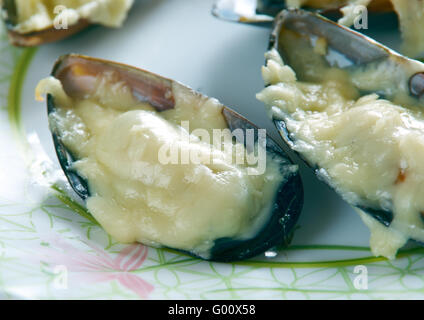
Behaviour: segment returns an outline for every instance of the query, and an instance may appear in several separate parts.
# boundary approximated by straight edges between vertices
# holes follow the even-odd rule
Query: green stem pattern
[[[9,90],[7,109],[8,110],[9,120],[13,131],[16,135],[19,141],[27,144],[24,134],[24,131],[21,124],[21,103],[22,91],[24,83],[25,77],[31,62],[37,51],[37,48],[28,48],[23,51],[18,60],[14,69],[11,80]]]

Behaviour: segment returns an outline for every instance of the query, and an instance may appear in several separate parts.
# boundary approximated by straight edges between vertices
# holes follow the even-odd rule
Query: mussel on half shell
[[[147,124],[161,136],[161,130],[155,130],[153,123],[174,119],[190,121],[190,127],[214,129],[214,123],[220,123],[227,129],[240,131],[247,135],[249,131],[254,133],[254,144],[259,143],[259,131],[256,126],[232,110],[174,81],[143,70],[113,62],[74,54],[61,57],[56,64],[51,75],[46,81],[54,80],[56,85],[47,89],[40,83],[37,94],[47,93],[47,101],[50,125],[57,155],[61,166],[70,184],[78,196],[90,205],[90,199],[102,196],[103,200],[115,203],[97,183],[78,165],[83,159],[78,150],[84,143],[77,144],[70,148],[69,135],[62,122],[63,118],[57,116],[66,101],[79,101],[84,104],[83,115],[92,120],[96,126],[105,127],[102,117],[98,116],[99,108],[98,103],[87,106],[90,97],[104,103],[112,99],[119,110],[112,110],[113,117],[119,111],[118,119],[125,117],[129,121],[136,121],[141,114],[148,118]],[[172,241],[164,244],[161,239],[149,240],[146,244],[171,248],[208,260],[219,261],[233,261],[246,259],[262,253],[271,248],[289,241],[303,205],[303,190],[301,180],[297,169],[278,145],[269,136],[266,140],[266,157],[277,164],[276,168],[283,179],[279,180],[272,195],[245,229],[246,233],[209,239],[212,245],[205,250],[184,245],[173,245]],[[245,197],[243,184],[236,181],[245,181],[241,175],[235,179],[237,188],[229,191],[225,183],[220,184],[223,190],[214,189],[220,179],[226,182],[225,167],[195,167],[201,171],[190,178],[180,178],[171,174],[168,178],[181,184],[171,193],[165,190],[160,194],[156,185],[149,186],[162,171],[172,170],[165,166],[158,166],[153,170],[148,170],[149,182],[143,182],[143,191],[124,194],[130,194],[128,202],[132,202],[135,197],[145,199],[132,206],[136,207],[148,197],[162,199],[148,202],[156,208],[168,207],[172,209],[179,199],[189,207],[202,208],[191,219],[198,221],[190,227],[190,220],[178,220],[178,214],[166,224],[168,229],[164,233],[168,237],[176,239],[185,238],[185,234],[170,235],[177,226],[200,235],[214,228],[226,228],[232,224],[232,212],[215,212],[209,217],[210,223],[197,223],[209,206],[215,208],[231,208],[231,203],[226,206],[225,201],[239,203],[243,206],[258,203],[251,200],[268,192],[266,184],[249,196]],[[113,140],[120,139],[116,148],[120,150],[118,154],[104,153],[101,162],[107,163],[105,170],[114,170],[131,180],[141,172],[145,173],[141,162],[154,155],[150,153],[144,153],[139,141],[147,141],[146,146],[152,144],[139,134],[128,141],[125,137],[126,128],[122,128],[114,132],[105,139],[104,149],[115,148]],[[132,162],[121,163],[108,158],[127,159],[126,144],[141,148],[127,157],[140,157],[133,167],[129,168]],[[200,180],[205,170],[216,178],[208,180],[211,185],[183,183],[183,180]],[[111,221],[102,220],[102,215],[92,214],[107,231],[113,230],[118,219]],[[121,186],[119,174],[112,182],[120,192],[128,187],[125,180]],[[237,143],[252,151],[255,146],[246,139]],[[187,110],[179,107],[180,102],[194,102],[192,109]],[[111,81],[106,89],[98,96],[100,86],[106,82]],[[209,107],[215,113],[216,120],[207,118]],[[142,121],[135,126],[131,126],[129,132],[139,131]],[[70,102],[64,114],[73,114],[73,106]],[[146,217],[137,223],[143,223],[157,227]],[[73,126],[73,132],[82,131],[83,124]],[[269,184],[276,183],[270,175],[263,178]],[[103,169],[95,171],[94,177],[105,175]],[[135,239],[123,237],[123,242],[131,242]],[[142,214],[143,209],[140,204],[139,211],[135,210],[136,214]],[[214,216],[222,222],[216,227]],[[197,225],[203,226],[206,230],[196,230]],[[141,112],[138,108],[145,108],[149,113]],[[107,130],[116,124],[113,119]],[[177,165],[173,170],[185,167]],[[92,144],[88,150],[94,150]],[[157,119],[151,116],[152,111]],[[105,211],[114,210],[108,207]],[[185,93],[181,100],[181,92]],[[180,210],[184,213],[184,207]]]

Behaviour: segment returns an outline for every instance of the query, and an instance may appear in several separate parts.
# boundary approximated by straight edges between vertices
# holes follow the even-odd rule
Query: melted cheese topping
[[[354,25],[355,20],[361,12],[357,10],[358,6],[362,6],[366,7],[370,4],[372,0],[351,0],[342,8],[341,9],[343,16],[338,22],[343,25],[350,26]]]
[[[421,56],[424,54],[424,35],[421,30],[424,25],[424,2],[421,0],[390,0],[399,19],[403,40],[401,51],[406,55],[414,57]],[[339,20],[339,23],[348,26],[352,26],[357,16],[360,12],[356,11],[355,9],[358,5],[367,6],[371,3],[371,0],[354,0],[341,9],[344,17]]]
[[[68,26],[74,25],[81,19],[86,19],[93,23],[101,24],[110,27],[120,27],[125,19],[128,11],[133,4],[133,0],[15,0],[17,15],[18,20],[14,28],[15,31],[24,33],[42,30],[53,26],[55,22],[62,23],[66,22]]]
[[[361,97],[358,90],[352,83],[359,79],[340,69],[325,68],[309,55],[304,57],[298,54],[303,50],[297,50],[297,61],[302,79],[309,79],[304,81],[298,81],[295,71],[285,64],[277,51],[273,50],[267,54],[267,66],[263,68],[263,77],[268,87],[256,96],[269,107],[272,118],[284,120],[293,140],[293,148],[298,152],[314,167],[320,167],[319,175],[337,190],[347,202],[355,206],[382,208],[393,213],[394,219],[389,229],[370,219],[364,219],[372,231],[371,242],[372,249],[375,254],[393,258],[396,252],[409,238],[424,241],[424,224],[422,215],[424,211],[424,144],[424,114],[421,108],[411,106],[405,107],[380,98],[374,94]],[[383,79],[382,74],[377,73],[373,80]],[[295,39],[285,39],[285,44],[292,43]]]
[[[402,35],[404,41],[401,50],[404,54],[413,57],[423,56],[424,52],[424,34],[422,31],[422,26],[424,26],[424,2],[421,0],[387,0],[391,2],[399,18]],[[374,0],[328,0],[324,1],[310,0],[286,0],[287,8],[294,8],[309,7],[322,9],[331,8],[340,8],[343,15],[338,22],[349,27],[353,25],[356,19],[362,12],[357,10],[358,6],[364,6],[366,7],[372,4]]]
[[[402,50],[406,55],[414,57],[423,56],[424,52],[424,33],[421,31],[424,26],[424,2],[420,0],[391,0],[394,7],[399,17],[400,25],[404,41],[402,46]]]
[[[83,100],[73,99],[67,96],[58,80],[51,78],[41,81],[37,89],[37,95],[50,92],[61,107],[50,115],[50,124],[54,132],[60,132],[64,144],[79,159],[73,167],[89,182],[91,196],[87,202],[88,209],[105,230],[120,242],[140,242],[151,245],[171,247],[191,251],[207,259],[215,240],[224,237],[243,239],[254,237],[258,231],[269,219],[278,187],[298,167],[290,167],[286,173],[280,171],[281,159],[267,154],[265,173],[253,172],[258,168],[245,162],[236,164],[235,157],[249,154],[244,146],[233,141],[222,113],[223,106],[216,100],[202,97],[177,84],[172,88],[176,103],[174,109],[158,113],[149,105],[135,100],[129,88],[122,83],[111,84],[111,74],[98,79],[96,94]],[[172,148],[179,154],[194,152],[198,155],[198,162],[178,163],[164,163],[160,158]],[[212,145],[195,134],[200,127],[211,133],[216,129],[222,129],[226,135],[220,144]],[[189,131],[180,125],[181,121],[189,121]],[[256,152],[267,153],[262,147],[257,146]]]

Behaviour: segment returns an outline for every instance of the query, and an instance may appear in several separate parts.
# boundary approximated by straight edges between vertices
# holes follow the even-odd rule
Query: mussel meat
[[[60,40],[79,32],[92,24],[100,24],[109,27],[120,27],[126,18],[128,12],[133,4],[133,0],[4,0],[1,4],[2,15],[5,21],[10,41],[14,45],[27,47],[39,45]]]
[[[267,88],[256,96],[267,105],[271,116],[285,142],[313,168],[318,176],[332,187],[350,204],[359,210],[364,220],[371,228],[371,246],[375,254],[393,258],[398,250],[409,238],[424,242],[424,166],[421,160],[424,155],[424,64],[405,57],[361,34],[337,24],[317,14],[301,10],[287,10],[280,13],[275,21],[275,26],[271,36],[270,51],[266,54],[267,62],[262,71]]]
[[[293,164],[279,146],[254,125],[216,100],[204,96],[176,82],[140,69],[108,61],[77,55],[67,55],[58,60],[50,77],[41,81],[37,88],[37,97],[47,93],[49,120],[58,159],[70,184],[80,198],[84,199],[89,211],[108,233],[121,242],[141,242],[148,245],[173,248],[207,260],[220,261],[234,261],[250,258],[289,240],[302,208],[303,200],[303,189],[297,166]]]

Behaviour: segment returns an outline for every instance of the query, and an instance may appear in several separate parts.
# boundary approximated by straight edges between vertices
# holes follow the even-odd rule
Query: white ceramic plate
[[[281,252],[273,259],[258,257],[250,261],[233,264],[210,263],[167,251],[137,245],[127,246],[118,244],[94,223],[78,214],[84,214],[84,210],[66,196],[51,189],[43,174],[44,170],[58,167],[47,123],[45,104],[34,102],[34,89],[38,81],[49,74],[55,60],[62,54],[74,52],[117,61],[143,68],[180,81],[228,105],[269,131],[274,137],[279,138],[255,95],[263,86],[260,73],[270,29],[223,22],[211,17],[212,0],[157,0],[153,1],[137,1],[124,27],[118,31],[95,26],[67,40],[34,49],[16,49],[9,46],[3,30],[0,45],[0,252],[0,298],[48,299],[53,298],[90,299],[267,299],[424,298],[424,249],[404,249],[395,262],[373,257],[368,248],[369,233],[354,211],[306,169],[301,167],[305,188],[305,206],[291,249]],[[375,35],[386,41],[398,36],[381,30]]]

